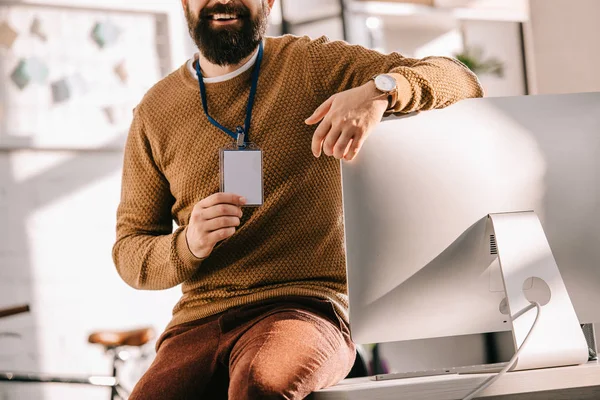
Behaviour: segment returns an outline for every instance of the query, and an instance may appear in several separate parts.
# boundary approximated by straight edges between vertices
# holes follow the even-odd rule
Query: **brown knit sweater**
[[[340,161],[324,155],[317,159],[311,154],[311,141],[315,128],[303,123],[330,95],[364,84],[375,74],[393,72],[401,75],[399,101],[394,111],[402,113],[444,107],[464,98],[482,96],[482,89],[474,75],[458,62],[448,58],[432,57],[419,60],[407,58],[395,53],[387,55],[343,42],[330,42],[325,38],[316,39],[288,36],[265,39],[265,49],[252,121],[251,138],[264,152],[264,205],[258,208],[245,208],[241,224],[234,236],[216,246],[211,255],[205,260],[196,259],[187,246],[185,232],[193,206],[202,199],[219,191],[219,149],[231,143],[232,139],[209,123],[202,109],[198,84],[185,65],[159,82],[148,92],[135,111],[125,150],[121,202],[117,214],[117,239],[113,249],[114,262],[122,279],[134,288],[152,290],[166,289],[182,284],[183,296],[174,309],[170,326],[209,316],[240,305],[286,295],[312,296],[331,300],[342,318],[347,321],[347,297],[340,169]],[[244,121],[252,69],[228,81],[207,85],[209,111],[222,125],[233,128]],[[173,219],[179,227],[173,231]]]

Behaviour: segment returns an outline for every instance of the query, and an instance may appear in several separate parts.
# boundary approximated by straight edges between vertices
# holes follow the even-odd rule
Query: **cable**
[[[531,304],[518,314],[522,315],[534,307],[538,308],[537,309],[537,314],[533,324],[523,342],[517,351],[508,363],[500,372],[484,381],[481,385],[465,397],[464,396],[463,400],[472,400],[477,395],[490,386],[494,383],[509,371],[513,366],[522,352],[529,340],[538,322],[541,312],[541,307],[539,303],[535,302],[531,302]]]

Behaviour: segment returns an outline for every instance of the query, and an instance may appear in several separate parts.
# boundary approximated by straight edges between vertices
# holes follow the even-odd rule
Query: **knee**
[[[248,380],[246,386],[247,395],[249,399],[290,399],[294,398],[292,392],[293,383],[289,377],[275,371],[267,369],[252,368],[248,373]]]
[[[133,400],[162,399],[160,400],[178,400],[196,398],[193,394],[197,394],[199,388],[194,385],[194,380],[187,377],[181,378],[177,375],[173,374],[156,374],[151,371],[146,373],[137,383],[128,399]]]
[[[142,400],[146,398],[151,398],[155,396],[160,393],[162,388],[157,385],[151,380],[146,379],[142,378],[134,387],[132,392],[128,398],[130,400]]]
[[[295,375],[287,368],[270,368],[262,363],[250,365],[246,365],[246,369],[238,367],[231,377],[229,388],[229,400],[277,399],[299,399],[303,398],[301,391],[293,377]]]

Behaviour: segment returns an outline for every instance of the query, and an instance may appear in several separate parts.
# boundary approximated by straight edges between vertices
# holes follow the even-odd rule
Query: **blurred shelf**
[[[353,14],[368,16],[395,18],[393,19],[419,17],[422,19],[428,17],[449,17],[459,20],[497,21],[512,22],[525,22],[529,20],[529,15],[527,11],[519,7],[511,8],[475,7],[445,7],[403,3],[376,1],[350,1],[348,4],[348,11]]]

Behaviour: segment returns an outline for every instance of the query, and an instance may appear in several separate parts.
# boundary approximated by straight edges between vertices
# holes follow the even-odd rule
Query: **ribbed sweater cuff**
[[[184,263],[185,267],[191,269],[189,270],[194,270],[200,266],[203,260],[204,259],[197,258],[191,251],[187,242],[186,235],[187,227],[178,232],[175,242],[177,254],[180,260]]]
[[[398,97],[397,102],[393,109],[394,112],[398,112],[403,111],[412,100],[413,96],[413,90],[411,84],[408,79],[401,74],[397,73],[391,73],[390,75],[395,79],[397,84],[398,90]]]

